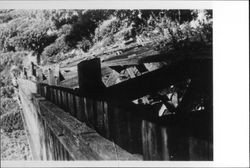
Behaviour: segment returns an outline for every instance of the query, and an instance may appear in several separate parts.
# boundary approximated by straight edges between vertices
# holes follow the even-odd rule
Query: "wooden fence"
[[[105,89],[101,81],[101,77],[100,60],[92,60],[88,62],[81,62],[78,66],[79,88],[74,89],[42,83],[37,84],[39,94],[65,111],[78,120],[92,128],[105,138],[113,142],[130,153],[141,157],[145,160],[213,160],[213,127],[212,94],[212,60],[195,60],[179,62],[167,68],[158,70],[142,76],[121,83]],[[198,92],[202,91],[210,97],[209,107],[197,112],[182,111],[184,110],[179,108],[179,113],[172,115],[159,117],[157,112],[151,105],[137,105],[132,103],[131,100],[147,94],[151,92],[170,85],[182,80],[187,77],[192,79]],[[183,100],[183,104],[187,104],[192,97],[192,92],[187,92],[185,99]]]
[[[158,117],[150,106],[145,106],[135,105],[131,103],[122,103],[94,98],[84,96],[81,94],[79,89],[72,89],[40,83],[38,85],[38,93],[61,108],[80,121],[84,122],[104,137],[114,142],[122,148],[133,154],[137,154],[142,156],[144,160],[212,160],[213,156],[213,148],[210,130],[212,126],[210,121],[212,120],[210,113],[205,111],[190,115],[190,113],[165,117]]]

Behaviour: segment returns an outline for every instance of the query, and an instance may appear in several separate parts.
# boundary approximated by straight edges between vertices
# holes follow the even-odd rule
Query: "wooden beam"
[[[196,72],[197,68],[201,71],[203,69],[205,69],[211,66],[212,68],[212,63],[210,59],[206,60],[191,60],[183,61],[175,63],[170,66],[156,70],[146,74],[137,77],[117,84],[107,88],[104,92],[104,97],[108,99],[116,99],[121,101],[124,100],[133,100],[141,97],[148,94],[153,93],[159,90],[160,89],[168,87],[170,85],[183,80],[187,78],[190,78],[200,73],[201,72]]]
[[[101,94],[99,92],[103,90],[105,87],[103,83],[102,82],[101,69],[101,65],[99,57],[94,59],[88,60],[80,62],[78,65],[78,76],[80,92],[85,95],[91,95],[93,96]]]

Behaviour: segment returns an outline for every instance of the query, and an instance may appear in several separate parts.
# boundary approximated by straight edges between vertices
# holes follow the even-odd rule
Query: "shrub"
[[[21,70],[23,65],[23,58],[29,53],[25,51],[20,51],[18,52],[12,52],[0,53],[0,72],[4,70],[5,68],[9,68],[13,65],[14,65]]]
[[[8,86],[2,87],[1,88],[1,97],[3,97],[12,98],[15,92],[13,87],[9,85]]]
[[[65,42],[65,36],[67,35],[63,35],[59,38],[53,43],[45,48],[42,54],[44,56],[48,57],[52,57],[62,52],[63,53],[67,52],[70,48]]]
[[[95,33],[94,41],[99,41],[105,38],[107,38],[107,37],[116,33],[119,31],[121,25],[121,21],[116,17],[112,17],[109,19],[104,21],[96,28]]]
[[[6,115],[2,115],[1,118],[1,129],[2,129],[6,132],[11,132],[17,130],[22,130],[24,129],[22,121],[21,115],[18,109],[17,111],[10,113],[9,113]]]
[[[2,112],[1,115],[17,109],[18,108],[18,104],[14,99],[10,98],[1,97],[0,108]]]
[[[89,49],[92,45],[92,43],[90,42],[91,41],[83,37],[83,39],[77,43],[77,48],[80,49],[81,49],[86,52],[86,51],[90,50]]]

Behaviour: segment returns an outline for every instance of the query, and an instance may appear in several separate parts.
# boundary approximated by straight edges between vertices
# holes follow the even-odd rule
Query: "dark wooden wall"
[[[84,65],[84,71],[78,71],[80,89],[71,89],[63,87],[39,83],[37,84],[39,94],[47,99],[81,122],[85,123],[104,137],[132,154],[140,156],[145,160],[213,160],[213,113],[212,108],[208,108],[197,113],[191,113],[184,108],[178,109],[181,112],[173,116],[159,117],[154,109],[146,105],[136,105],[131,103],[131,100],[150,93],[153,89],[157,90],[175,83],[185,78],[192,78],[195,88],[188,93],[183,102],[188,104],[188,99],[192,99],[193,92],[203,92],[211,98],[208,103],[212,107],[212,60],[195,60],[179,62],[171,67],[155,71],[152,73],[122,83],[106,89],[101,83],[100,64],[99,60],[92,60],[89,68]],[[100,67],[96,69],[92,67]]]
[[[208,112],[201,112],[197,115],[176,115],[172,117],[163,118],[159,118],[151,108],[146,106],[139,106],[129,103],[122,103],[111,101],[100,100],[100,99],[81,96],[79,89],[70,89],[57,86],[52,86],[45,84],[38,84],[38,90],[40,94],[76,118],[80,121],[84,122],[89,126],[97,131],[102,136],[112,141],[124,149],[133,154],[137,154],[142,156],[144,160],[213,160],[213,143],[211,139],[211,135],[207,135],[212,126],[204,124],[212,120]]]

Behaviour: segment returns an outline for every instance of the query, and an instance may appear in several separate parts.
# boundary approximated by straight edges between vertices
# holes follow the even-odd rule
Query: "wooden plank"
[[[55,101],[54,92],[54,88],[52,87],[50,87],[51,94],[51,98],[50,101],[53,102]]]
[[[89,124],[89,117],[87,103],[87,98],[85,97],[83,97],[84,113],[84,114],[86,118],[85,123]]]
[[[110,124],[109,119],[109,117],[108,104],[105,100],[103,103],[103,116],[104,118],[103,119],[105,132],[105,136],[106,138],[110,138],[110,127],[109,122]]]
[[[151,72],[123,82],[117,84],[112,86],[105,89],[104,95],[108,95],[107,97],[111,99],[126,100],[133,100],[137,98],[141,97],[147,94],[158,91],[160,89],[165,88],[170,85],[177,82],[184,80],[182,79],[190,78],[194,73],[198,73],[195,70],[197,66],[201,67],[206,68],[209,66],[212,66],[211,62],[206,60],[200,61],[201,60],[196,60],[194,61],[185,61],[174,64],[165,68],[162,68]]]
[[[133,70],[133,67],[128,68],[126,69],[129,74],[130,78],[135,78],[136,76]]]
[[[88,135],[85,135],[81,138],[83,139],[82,142],[89,145],[90,148],[97,153],[102,160],[140,160],[140,158],[136,156],[130,154],[117,145],[102,137],[97,134],[92,134]]]
[[[134,113],[138,111],[129,111],[128,110],[127,115],[128,121],[127,119],[128,124],[128,128],[129,146],[130,150],[129,150],[131,153],[142,154],[142,141],[141,126],[142,118],[138,118]]]
[[[76,109],[75,102],[75,98],[73,94],[72,93],[68,93],[68,98],[69,102],[68,103],[69,107],[69,111],[72,116],[76,117],[76,112],[75,107]]]
[[[37,93],[41,94],[41,85],[37,84]]]
[[[134,147],[133,149],[134,146],[133,145],[133,138],[134,138],[132,134],[132,124],[131,119],[132,121],[132,116],[130,112],[128,112],[126,113],[127,117],[126,115],[127,119],[127,123],[128,137],[129,137],[128,142],[129,151],[133,151]]]
[[[107,59],[106,58],[104,62],[119,61],[119,60],[128,58],[130,55],[136,55],[140,53],[146,52],[150,50],[148,47],[142,47],[138,48],[135,48],[131,50],[121,54],[118,56],[111,57]]]
[[[103,76],[107,76],[111,74],[112,72],[113,74],[113,70],[109,67],[101,67],[101,75]]]
[[[117,80],[119,77],[119,73],[114,70],[112,70],[112,73],[111,73],[106,81],[104,81],[105,86],[108,87],[113,85],[116,84]]]
[[[57,160],[56,152],[55,141],[55,137],[52,133],[51,135],[51,139],[53,147],[52,150],[53,148],[53,160]]]
[[[75,72],[74,76],[64,80],[59,83],[59,85],[64,87],[73,88],[79,87],[78,78],[77,72],[76,74]]]
[[[48,84],[51,85],[55,85],[54,71],[53,70],[49,68],[48,71]]]
[[[75,118],[71,116],[65,112],[61,109],[57,107],[51,103],[46,101],[42,102],[44,103],[40,103],[40,106],[42,114],[43,117],[46,118],[46,122],[50,123],[50,126],[54,128],[54,133],[57,135],[61,135],[67,132],[71,131],[72,133],[79,134],[85,132],[83,133],[96,132],[92,129],[89,129],[86,125],[82,123]],[[57,126],[59,121],[61,123],[66,126],[63,127]]]
[[[70,94],[72,94],[70,92],[66,91],[66,93],[67,97],[66,95],[67,101],[66,100],[67,104],[67,112],[71,114],[71,106],[72,108],[71,103],[72,103]]]
[[[46,86],[46,99],[49,100],[51,99],[51,91],[49,86]]]
[[[161,131],[162,143],[162,159],[165,160],[170,160],[170,157],[168,147],[168,139],[167,128],[165,127],[161,127]]]
[[[167,62],[169,61],[174,62],[187,59],[187,58],[192,59],[212,59],[212,47],[207,47],[209,48],[203,48],[198,50],[192,51],[190,49],[186,50],[179,50],[171,51],[166,54],[167,53],[162,53],[155,55],[151,55],[147,57],[142,57],[140,60],[141,63],[156,62]]]
[[[54,98],[55,96],[54,104],[58,105],[58,93],[56,92],[58,92],[57,88],[54,88]]]
[[[200,139],[193,137],[189,137],[189,154],[190,160],[195,161],[203,161],[212,160],[212,144],[205,140]]]
[[[43,81],[43,76],[42,69],[41,68],[37,68],[36,70],[37,74],[37,81],[39,82]]]
[[[65,89],[63,92],[64,98],[64,110],[67,112],[69,112],[68,105],[68,93]]]
[[[159,140],[161,140],[161,137],[159,136],[159,132],[156,125],[154,123],[150,122],[144,120],[143,123],[142,127],[143,143],[143,159],[146,160],[161,160],[161,143],[159,143]]]
[[[47,86],[45,85],[43,85],[43,89],[44,95],[42,96],[47,97]]]
[[[129,149],[129,139],[127,125],[127,120],[126,113],[123,109],[115,107],[114,107],[112,111],[112,129],[114,141],[117,144],[121,147],[125,149]]]
[[[59,160],[64,160],[62,151],[63,149],[62,150],[63,146],[59,141],[58,143],[58,150],[59,156]]]
[[[142,123],[142,136],[143,152],[143,160],[149,160],[150,158],[149,147],[148,149],[149,144],[148,146],[149,141],[146,139],[148,139],[147,135],[148,137],[147,133],[148,127],[147,121],[143,120]]]
[[[95,120],[94,115],[93,100],[94,99],[87,98],[86,100],[85,98],[86,104],[86,111],[87,115],[88,119],[87,117],[88,122],[87,122],[89,125],[90,126],[93,128],[94,128]]]
[[[61,87],[59,90],[59,98],[60,102],[59,100],[59,105],[62,109],[63,107],[63,95]]]
[[[66,98],[65,95],[66,97],[65,92],[62,88],[61,90],[62,104],[61,108],[66,111],[67,111],[66,108]]]
[[[87,120],[85,115],[84,106],[84,102],[83,97],[77,96],[75,96],[76,104],[76,117],[78,120],[83,122]]]
[[[101,101],[96,101],[96,121],[97,119],[96,124],[96,126],[99,133],[104,136],[105,134],[104,119],[104,115],[103,102]]]

